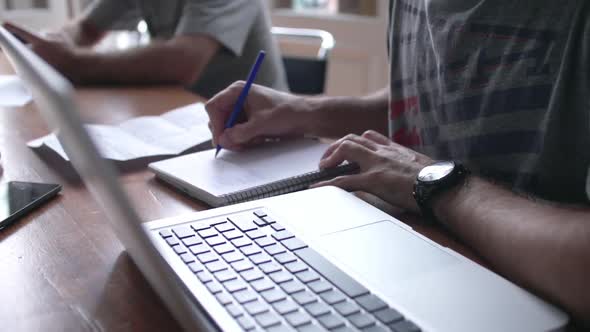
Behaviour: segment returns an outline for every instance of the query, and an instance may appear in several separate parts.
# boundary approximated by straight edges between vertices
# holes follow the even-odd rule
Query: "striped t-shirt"
[[[527,191],[548,199],[573,202],[588,202],[590,196],[590,2],[586,0],[555,1],[551,0],[437,0],[390,0],[389,48],[391,67],[390,135],[393,140],[437,159],[463,160],[475,172],[511,184],[514,189]]]

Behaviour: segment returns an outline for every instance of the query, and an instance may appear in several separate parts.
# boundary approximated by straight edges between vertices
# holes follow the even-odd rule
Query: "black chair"
[[[329,55],[333,48],[335,43],[332,34],[324,30],[276,27],[271,30],[273,35],[279,38],[308,39],[317,40],[321,43],[316,57],[306,57],[283,55],[283,59],[288,83],[291,92],[297,94],[305,94],[310,95],[323,94],[325,90],[326,74]]]

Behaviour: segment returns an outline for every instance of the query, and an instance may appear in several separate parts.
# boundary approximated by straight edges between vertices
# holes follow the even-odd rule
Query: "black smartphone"
[[[8,226],[26,214],[58,194],[62,187],[57,184],[50,184],[12,181],[0,185],[0,230]]]

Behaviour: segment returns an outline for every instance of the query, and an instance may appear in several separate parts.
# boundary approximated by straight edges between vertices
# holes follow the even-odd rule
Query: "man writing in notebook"
[[[563,307],[577,320],[590,322],[590,293],[587,288],[590,277],[590,121],[588,114],[590,79],[588,37],[590,33],[590,5],[582,0],[559,3],[548,1],[484,1],[436,2],[391,0],[389,46],[391,67],[389,88],[364,98],[299,97],[254,85],[245,104],[246,121],[228,130],[223,125],[244,83],[236,83],[212,99],[207,105],[214,141],[229,149],[240,149],[269,137],[303,136],[340,137],[327,151],[319,167],[332,167],[346,160],[360,164],[360,174],[339,177],[319,185],[335,185],[348,190],[369,192],[395,205],[423,215],[425,220],[439,223],[483,256],[496,271]],[[449,161],[431,166],[435,160]]]
[[[261,1],[239,0],[230,1],[218,0],[168,0],[164,1],[150,0],[101,0],[94,2],[84,15],[62,29],[55,40],[41,38],[10,24],[6,24],[7,29],[32,45],[33,50],[75,83],[137,84],[164,83],[183,84],[201,96],[208,97],[221,90],[232,82],[245,77],[259,50],[267,50],[267,59],[258,76],[258,83],[281,90],[288,90],[277,45],[270,34],[270,20]],[[148,46],[118,52],[100,53],[91,51],[86,47],[95,46],[110,29],[135,29],[140,19],[145,21],[152,39]]]

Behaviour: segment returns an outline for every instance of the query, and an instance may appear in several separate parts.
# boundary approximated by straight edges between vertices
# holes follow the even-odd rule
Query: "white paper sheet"
[[[0,75],[0,107],[17,107],[24,106],[32,100],[32,97],[30,93],[26,88],[22,81],[18,76],[12,75]]]
[[[160,156],[164,157],[176,155],[209,141],[211,136],[208,126],[208,117],[202,103],[197,103],[170,111],[160,116],[150,116],[140,117],[128,120],[116,126],[100,125],[85,125],[86,129],[93,140],[102,156],[106,159],[123,162],[144,158]],[[29,142],[28,146],[34,149],[49,148],[64,159],[70,160],[54,134],[51,134]]]

